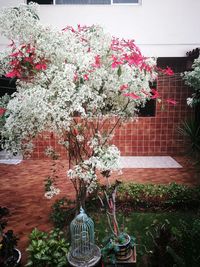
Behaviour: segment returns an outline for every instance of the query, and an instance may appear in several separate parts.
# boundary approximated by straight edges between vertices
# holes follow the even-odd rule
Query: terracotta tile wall
[[[163,101],[164,107],[163,110],[161,104],[157,103],[156,110],[156,117],[139,117],[137,122],[129,123],[116,133],[115,144],[120,148],[122,155],[170,155],[182,155],[185,151],[185,140],[178,134],[177,129],[181,122],[185,119],[192,116],[193,112],[186,104],[186,99],[191,93],[190,91],[177,76],[175,77],[169,77],[165,78],[161,77],[158,80],[157,89],[164,99],[170,98],[175,99],[179,103],[175,106],[169,105]]]
[[[186,105],[186,99],[191,93],[190,89],[186,87],[178,74],[174,76],[170,77],[163,76],[158,78],[157,85],[157,89],[164,100],[170,98],[175,99],[178,103],[176,106],[170,105],[164,102],[164,109],[162,109],[162,104],[157,103],[156,110],[156,117],[139,117],[137,121],[125,123],[121,128],[115,131],[114,144],[117,145],[120,150],[122,155],[130,156],[135,155],[180,155],[184,154],[185,148],[185,140],[178,134],[177,129],[182,121],[187,118],[193,116],[193,110]],[[56,149],[62,157],[66,157],[66,152],[61,146],[57,144],[56,138],[50,133],[46,133],[41,137],[37,138],[35,141],[35,150],[32,156],[33,159],[40,159],[45,158],[44,151],[45,147],[50,145]]]

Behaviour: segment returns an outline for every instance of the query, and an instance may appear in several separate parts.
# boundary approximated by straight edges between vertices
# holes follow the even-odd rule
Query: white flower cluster
[[[119,165],[120,153],[120,152],[117,147],[113,145],[109,146],[105,146],[101,147],[97,145],[94,150],[94,156],[93,156],[77,165],[74,166],[73,169],[68,170],[67,174],[70,179],[73,180],[79,179],[85,182],[87,189],[88,192],[92,192],[96,187],[97,176],[96,175],[96,170],[99,170],[100,172],[111,171],[115,171],[120,169]]]
[[[60,193],[60,189],[55,187],[52,185],[50,186],[50,190],[44,193],[46,194],[44,196],[48,199],[50,199],[54,196],[59,194]]]
[[[120,169],[119,164],[120,156],[120,152],[118,148],[114,145],[110,145],[112,146],[105,147],[97,146],[94,150],[96,157],[95,155],[96,164],[96,168],[102,172],[102,171],[106,171],[111,170],[115,171]]]
[[[188,99],[187,97],[187,105],[191,107],[193,106],[193,98],[189,97]]]
[[[87,189],[87,192],[91,192],[96,188],[97,184],[97,178],[94,167],[92,164],[91,160],[90,159],[88,160],[83,162],[78,165],[76,165],[71,169],[68,170],[67,175],[71,180],[82,180],[84,183]]]
[[[193,70],[191,71],[186,72],[183,74],[183,78],[185,81],[185,83],[194,89],[193,93],[191,97],[187,98],[187,104],[192,107],[196,105],[198,103],[200,103],[200,57],[194,61],[193,66],[192,64]]]

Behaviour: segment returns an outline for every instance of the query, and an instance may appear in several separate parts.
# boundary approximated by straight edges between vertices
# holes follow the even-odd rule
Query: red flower
[[[141,55],[135,54],[137,53],[133,53],[130,55],[125,54],[124,56],[124,60],[128,62],[129,64],[130,65],[134,65],[132,64],[139,65],[141,63],[142,59]]]
[[[35,69],[38,70],[46,70],[47,69],[47,65],[43,63],[39,63],[35,65]]]
[[[13,53],[9,56],[14,57],[23,56],[23,53],[20,51]]]
[[[89,80],[89,78],[88,74],[84,74],[83,78],[85,79],[83,80]]]
[[[128,84],[123,84],[125,85],[121,85],[120,90],[124,90],[128,88]]]
[[[74,33],[76,32],[73,27],[69,26],[66,27],[62,29],[62,31],[66,31],[69,30]]]
[[[12,66],[18,66],[20,64],[20,60],[19,62],[16,58],[16,60],[12,60],[9,64]]]
[[[174,71],[169,67],[167,67],[167,68],[163,70],[163,73],[170,76],[174,75]]]
[[[140,97],[133,93],[125,93],[127,94],[123,94],[123,96],[131,97],[133,99],[139,99]]]
[[[21,76],[20,72],[18,70],[14,70],[10,72],[5,75],[6,77],[11,78],[17,77],[20,78]]]
[[[113,67],[111,68],[115,68],[119,65],[122,65],[123,63],[124,62],[120,60],[119,61],[117,57],[113,56],[112,55],[113,62],[111,66]]]
[[[172,99],[168,99],[165,101],[169,104],[176,105],[178,102],[175,100]]]
[[[0,116],[3,116],[6,111],[6,109],[4,108],[0,108]]]
[[[152,93],[151,99],[156,99],[160,97],[160,96],[157,90],[153,89],[151,89],[151,93]]]
[[[33,60],[34,59],[30,57],[26,57],[25,56],[24,61],[28,62],[32,62]]]
[[[100,57],[98,54],[96,57],[95,55],[95,63],[91,66],[98,68],[100,68],[101,64]]]

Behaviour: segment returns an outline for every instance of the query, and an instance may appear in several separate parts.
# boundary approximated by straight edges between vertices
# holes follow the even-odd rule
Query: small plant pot
[[[127,241],[123,244],[118,244],[119,251],[116,254],[116,260],[119,261],[124,261],[128,260],[132,256],[131,243],[130,244],[131,239],[129,235],[127,233],[126,238]]]

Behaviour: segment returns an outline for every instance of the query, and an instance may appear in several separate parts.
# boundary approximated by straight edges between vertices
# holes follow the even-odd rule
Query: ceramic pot
[[[127,260],[132,256],[131,243],[130,244],[131,239],[129,235],[127,234],[125,234],[126,240],[127,241],[123,244],[118,244],[119,251],[116,254],[116,260],[119,261],[125,261]]]

